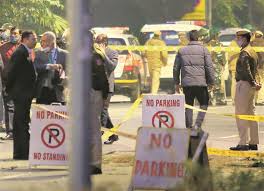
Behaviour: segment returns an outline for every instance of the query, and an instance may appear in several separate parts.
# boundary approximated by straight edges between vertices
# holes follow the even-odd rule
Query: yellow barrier
[[[123,123],[130,119],[134,112],[138,107],[140,103],[142,100],[142,96],[140,96],[133,104],[130,108],[126,114],[122,119],[120,123],[119,123],[111,129],[107,129],[109,130],[103,134],[102,139],[104,141],[105,141],[112,135],[117,132],[117,131],[121,126]],[[131,136],[133,136],[132,134]]]
[[[125,50],[134,51],[178,51],[183,46],[108,46],[116,50],[120,50],[121,51]],[[222,52],[240,52],[241,48],[237,47],[214,47],[208,46],[209,51]],[[253,47],[253,49],[257,52],[264,52],[264,47]]]
[[[264,122],[264,115],[242,115],[228,114],[216,112],[208,111],[209,110],[204,110],[185,104],[185,108],[187,108],[191,109],[195,111],[197,111],[213,114],[223,116],[235,118],[239,118],[239,119],[251,121]]]

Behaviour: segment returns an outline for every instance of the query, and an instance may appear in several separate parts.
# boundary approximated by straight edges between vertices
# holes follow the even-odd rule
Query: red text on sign
[[[158,177],[178,177],[182,178],[184,175],[184,165],[183,163],[179,163],[163,161],[152,161],[144,160],[146,161],[138,160],[136,161],[135,170],[135,175],[145,176]]]
[[[151,148],[162,148],[160,147],[167,149],[169,149],[171,147],[172,143],[172,138],[170,134],[165,134],[165,135],[160,133],[160,134],[151,133],[150,138],[150,144]]]

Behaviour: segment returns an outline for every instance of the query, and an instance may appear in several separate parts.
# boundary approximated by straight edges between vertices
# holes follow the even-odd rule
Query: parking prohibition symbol
[[[152,118],[152,123],[153,127],[160,128],[162,128],[164,126],[168,128],[173,128],[174,126],[174,118],[172,114],[170,112],[166,111],[159,111],[155,113]]]
[[[64,143],[65,137],[65,133],[64,128],[57,124],[50,124],[44,128],[41,133],[41,139],[44,145],[49,148],[56,148],[60,146]]]

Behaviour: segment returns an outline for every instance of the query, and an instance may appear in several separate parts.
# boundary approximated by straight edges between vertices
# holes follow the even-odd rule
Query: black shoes
[[[258,150],[258,146],[256,145],[249,144],[249,150]]]
[[[119,140],[119,139],[118,135],[113,134],[113,135],[110,136],[107,141],[104,142],[104,144],[112,144],[114,142]]]
[[[91,172],[90,173],[91,175],[102,174],[102,170],[99,168],[93,165],[91,165],[91,170],[90,168]]]
[[[248,144],[250,145],[238,145],[235,147],[230,147],[230,150],[237,151],[242,151],[255,150],[255,151],[258,150],[258,146],[256,145]]]
[[[237,151],[248,151],[249,150],[249,146],[247,145],[238,145],[235,147],[230,147],[230,150]]]
[[[3,140],[13,140],[13,136],[10,132],[10,134],[8,134],[4,137],[1,137],[0,139]]]

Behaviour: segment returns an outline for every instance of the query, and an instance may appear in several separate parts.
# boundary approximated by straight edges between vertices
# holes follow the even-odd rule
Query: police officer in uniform
[[[167,65],[167,59],[168,55],[167,51],[146,51],[145,55],[148,63],[148,67],[150,75],[151,81],[151,93],[153,94],[157,94],[159,89],[160,83],[160,77],[161,69],[162,67]],[[146,42],[145,46],[166,46],[165,42],[161,39],[161,33],[160,31],[156,31],[155,33],[154,31],[154,37]]]
[[[248,29],[244,29],[236,32],[237,38],[237,43],[241,49],[238,60],[236,66],[236,80],[235,105],[235,115],[255,115],[255,107],[254,100],[256,91],[261,90],[261,85],[257,81],[257,75],[258,55],[250,45],[251,33]],[[259,139],[258,132],[258,123],[254,121],[241,120],[237,118],[236,121],[239,133],[240,140],[237,146],[229,148],[230,150],[241,151],[254,150],[258,150]],[[248,138],[250,134],[250,139]]]

